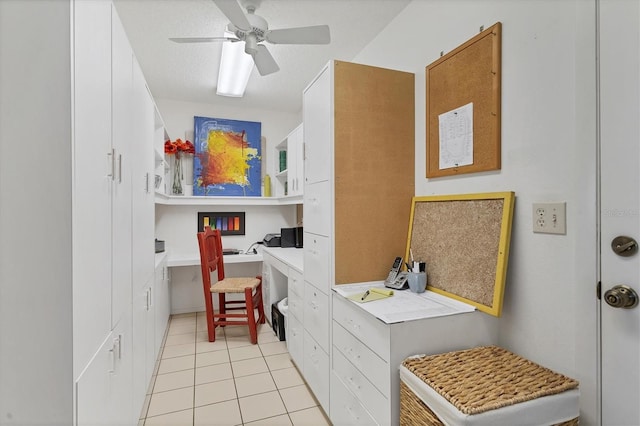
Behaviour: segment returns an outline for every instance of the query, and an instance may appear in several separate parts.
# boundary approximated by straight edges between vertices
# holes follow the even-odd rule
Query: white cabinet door
[[[329,344],[329,324],[330,320],[329,311],[329,296],[320,291],[306,281],[304,295],[304,327],[314,339],[321,346],[324,351],[328,353],[330,349]]]
[[[304,332],[302,324],[297,317],[291,314],[291,311],[287,320],[287,325],[286,338],[287,348],[292,359],[300,371],[303,371],[304,366],[303,361],[304,351],[303,353],[304,337]]]
[[[150,382],[155,364],[156,355],[155,348],[154,312],[152,282],[150,280],[145,286],[134,295],[133,302],[132,344],[133,360],[133,405],[134,413],[139,414],[143,406],[148,386]]]
[[[155,253],[154,241],[155,223],[154,183],[153,182],[155,157],[153,145],[154,133],[154,105],[146,86],[145,80],[137,61],[133,61],[133,88],[132,117],[135,124],[132,128],[132,148],[131,152],[132,180],[132,281],[134,288],[139,289],[154,275]]]
[[[155,330],[154,335],[154,360],[158,358],[160,349],[167,329],[171,309],[170,302],[170,292],[169,285],[168,268],[165,260],[156,267],[155,274],[155,284],[153,293],[155,318],[154,323]]]
[[[111,6],[109,2],[76,2],[74,16],[74,128],[73,151],[75,156],[73,166],[73,297],[74,373],[76,377],[102,344],[111,329],[111,160]]]
[[[331,236],[331,227],[333,211],[333,200],[331,192],[331,187],[328,181],[315,183],[306,185],[304,197],[304,231],[326,236]]]
[[[304,377],[315,396],[326,412],[329,412],[329,365],[329,357],[306,330],[304,333],[304,342],[303,371]]]
[[[326,294],[329,294],[331,282],[330,281],[330,239],[325,236],[320,236],[312,233],[304,232],[304,276],[305,280],[313,285],[318,289]]]
[[[76,381],[75,386],[77,405],[76,409],[77,415],[76,423],[78,426],[100,424],[106,424],[110,414],[110,403],[114,398],[113,394],[115,390],[111,389],[110,385],[112,373],[115,371],[115,359],[113,347],[112,335],[109,334],[93,358],[88,364],[80,376]]]
[[[332,63],[323,70],[316,80],[306,88],[303,94],[303,120],[304,126],[303,137],[305,145],[304,162],[305,183],[312,183],[327,180],[331,177],[330,171],[333,166],[332,151],[331,145],[333,138],[331,74]]]
[[[122,318],[127,308],[131,303],[132,292],[131,279],[132,226],[131,209],[131,164],[132,126],[131,119],[133,54],[125,32],[120,22],[114,7],[112,7],[112,107],[113,114],[112,121],[112,144],[115,166],[113,193],[113,224],[112,241],[113,245],[112,316],[112,327],[116,325]]]
[[[272,276],[271,276],[273,268],[269,262],[269,259],[272,259],[270,255],[264,254],[263,257],[262,280],[262,286],[263,306],[265,317],[268,323],[271,324],[271,315],[272,315],[270,298],[271,294],[270,288]]]
[[[287,139],[287,152],[288,174],[287,180],[288,184],[288,195],[294,196],[303,194],[304,182],[304,168],[303,145],[303,127],[300,125],[290,133]]]
[[[138,415],[133,414],[131,380],[132,360],[130,322],[125,318],[119,327],[109,334],[97,352],[75,383],[77,404],[76,409],[77,416],[76,421],[77,426],[94,425],[136,425]]]

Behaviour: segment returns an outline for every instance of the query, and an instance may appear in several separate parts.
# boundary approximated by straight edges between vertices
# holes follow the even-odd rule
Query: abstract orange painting
[[[195,116],[194,121],[194,143],[195,147],[194,166],[194,183],[193,194],[211,196],[261,196],[261,123],[257,122],[201,117]]]

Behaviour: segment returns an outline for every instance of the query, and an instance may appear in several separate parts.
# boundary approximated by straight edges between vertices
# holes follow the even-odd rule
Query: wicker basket
[[[541,366],[499,347],[487,346],[473,349],[430,356],[407,358],[402,365],[443,397],[461,413],[471,415],[567,391],[578,387],[578,382]],[[400,382],[400,425],[444,425],[438,417],[405,383]],[[563,426],[578,425],[578,417],[558,424]]]

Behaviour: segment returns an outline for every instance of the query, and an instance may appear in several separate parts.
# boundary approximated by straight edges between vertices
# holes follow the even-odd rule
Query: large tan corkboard
[[[383,280],[388,274],[389,268],[395,256],[401,256],[405,249],[412,199],[415,193],[415,74],[352,63],[335,61],[334,82],[335,236],[335,284]]]
[[[428,289],[432,290],[471,304],[486,312],[499,316],[501,310],[506,274],[514,199],[514,192],[473,194],[450,196],[415,197],[412,206],[412,220],[407,247],[407,255],[413,254],[414,260],[425,261],[427,265]]]
[[[426,177],[437,177],[500,169],[501,165],[501,23],[498,22],[426,67]],[[473,103],[473,164],[440,169],[440,140],[439,115],[454,110],[470,103]]]

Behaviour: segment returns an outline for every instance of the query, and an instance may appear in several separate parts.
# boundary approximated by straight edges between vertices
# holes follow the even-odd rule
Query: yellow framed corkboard
[[[426,178],[438,177],[500,169],[501,165],[501,23],[498,22],[426,67]],[[472,163],[465,165],[440,167],[440,136],[439,116],[471,103],[473,110],[473,138]]]
[[[501,314],[508,259],[515,195],[513,191],[490,193],[413,197],[405,258],[426,262],[428,289],[474,306],[481,311],[497,316]]]

